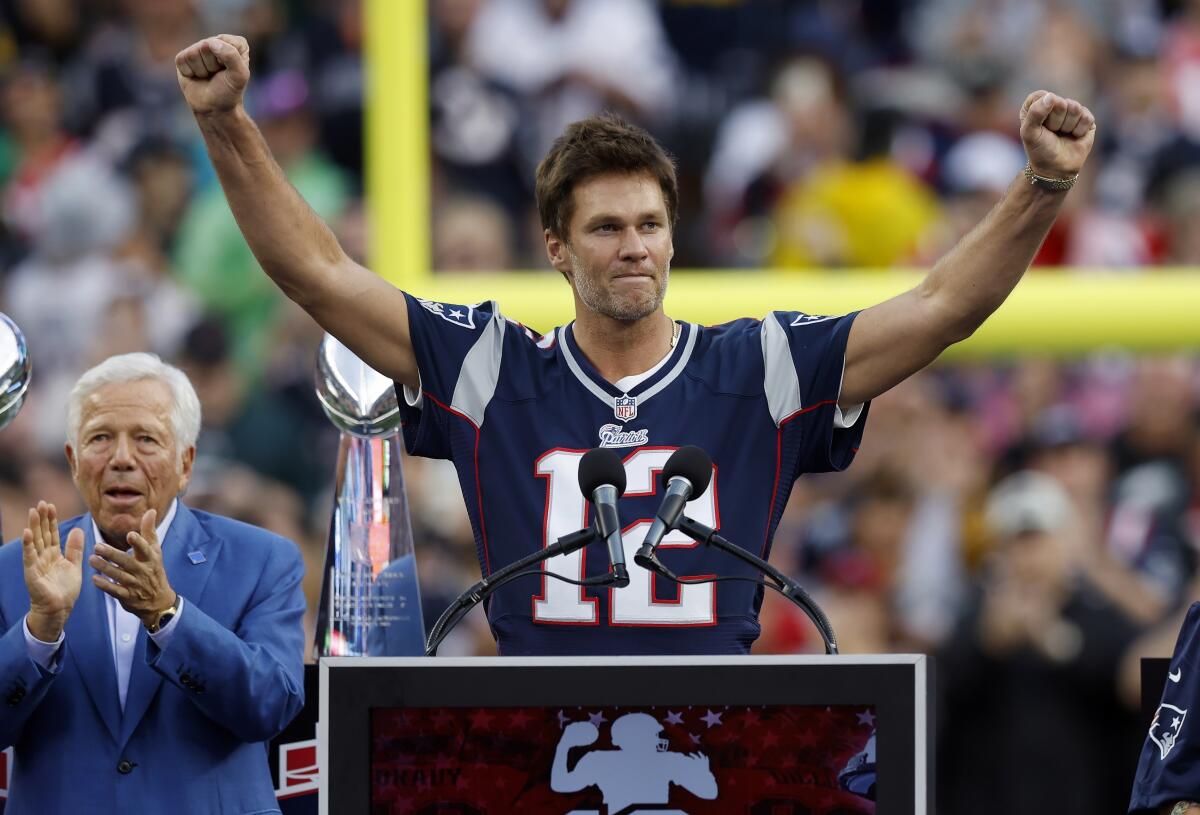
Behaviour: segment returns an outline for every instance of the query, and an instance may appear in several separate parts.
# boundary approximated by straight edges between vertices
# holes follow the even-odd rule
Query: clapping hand
[[[97,573],[92,576],[93,584],[99,589],[117,599],[126,610],[140,618],[145,625],[153,625],[159,614],[169,608],[175,602],[175,594],[168,581],[163,564],[162,555],[155,529],[156,510],[148,510],[141,518],[141,530],[128,532],[127,538],[130,548],[124,551],[98,541],[89,562]]]
[[[39,502],[37,507],[29,509],[28,524],[22,535],[22,546],[24,577],[30,600],[30,612],[28,618],[30,633],[43,642],[55,642],[60,635],[79,595],[81,584],[84,532],[78,528],[73,529],[68,536],[65,553],[61,547],[56,511],[53,504]]]

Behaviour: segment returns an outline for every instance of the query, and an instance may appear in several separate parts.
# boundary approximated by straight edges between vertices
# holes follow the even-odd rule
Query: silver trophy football
[[[316,393],[325,414],[342,431],[337,464],[335,501],[330,528],[314,650],[316,656],[382,656],[421,655],[424,651],[424,632],[410,518],[401,464],[399,403],[392,381],[373,369],[332,336],[327,334],[319,349],[316,379]]]
[[[4,428],[16,417],[22,406],[29,386],[32,368],[25,339],[21,331],[9,317],[0,312],[0,429]],[[0,542],[4,539],[0,533]]]
[[[24,336],[21,331],[9,317],[0,312],[0,429],[6,426],[15,418],[23,404],[29,385],[32,368]]]

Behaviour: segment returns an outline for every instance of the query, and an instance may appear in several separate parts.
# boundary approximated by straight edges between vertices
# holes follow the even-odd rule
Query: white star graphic
[[[1175,717],[1172,721],[1171,725],[1172,729],[1178,729],[1181,725],[1182,720],[1178,717]]]
[[[681,725],[683,722],[681,713],[671,712],[669,711],[666,719],[666,723],[669,724]]]
[[[694,734],[689,734],[691,741],[696,744],[700,744],[701,740],[700,737]]]
[[[706,716],[700,717],[702,721],[706,722],[709,728],[721,724],[721,713],[717,713],[709,709]]]
[[[591,714],[589,714],[589,719],[591,723],[597,727],[600,727],[603,723],[607,721],[602,712]]]
[[[858,723],[870,726],[874,726],[875,720],[875,715],[870,710],[857,714]]]
[[[461,310],[457,309],[453,309],[449,311],[449,315],[454,318],[462,318],[463,314]]]

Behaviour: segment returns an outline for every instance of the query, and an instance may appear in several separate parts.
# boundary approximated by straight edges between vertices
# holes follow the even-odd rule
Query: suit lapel
[[[100,716],[114,739],[118,738],[121,714],[114,661],[104,594],[92,584],[92,576],[97,572],[88,564],[95,545],[91,514],[85,514],[78,522],[85,532],[85,542],[80,596],[66,626],[67,635],[64,644],[70,662],[78,673]],[[70,527],[63,527],[62,532],[64,538]]]
[[[189,613],[188,606],[198,605],[214,563],[221,547],[221,541],[208,536],[188,508],[179,502],[176,514],[162,544],[165,570],[171,586],[185,600],[184,617]],[[163,677],[146,663],[148,635],[143,626],[139,631],[132,664],[124,714],[121,724],[119,742],[123,745],[137,727],[160,688]]]

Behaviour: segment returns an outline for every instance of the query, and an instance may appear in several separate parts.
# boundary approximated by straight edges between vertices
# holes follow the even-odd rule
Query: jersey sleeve
[[[466,424],[481,428],[487,406],[494,394],[500,368],[506,322],[494,301],[473,305],[457,305],[424,300],[406,293],[410,335],[420,378],[418,389],[397,385],[406,447],[410,454],[434,458],[451,458],[452,428]]]
[[[1194,603],[1188,610],[1170,662],[1168,677],[1139,758],[1128,811],[1142,815],[1155,815],[1162,805],[1180,800],[1194,801],[1200,798],[1200,737],[1195,733],[1193,717],[1200,714],[1200,603]]]
[[[858,312],[839,317],[814,316],[798,312],[772,312],[763,320],[762,339],[767,401],[773,420],[782,429],[786,427],[798,446],[794,476],[806,472],[823,472],[845,469],[854,458],[863,434],[869,403],[843,411],[837,406],[841,391],[847,341],[851,326]]]

